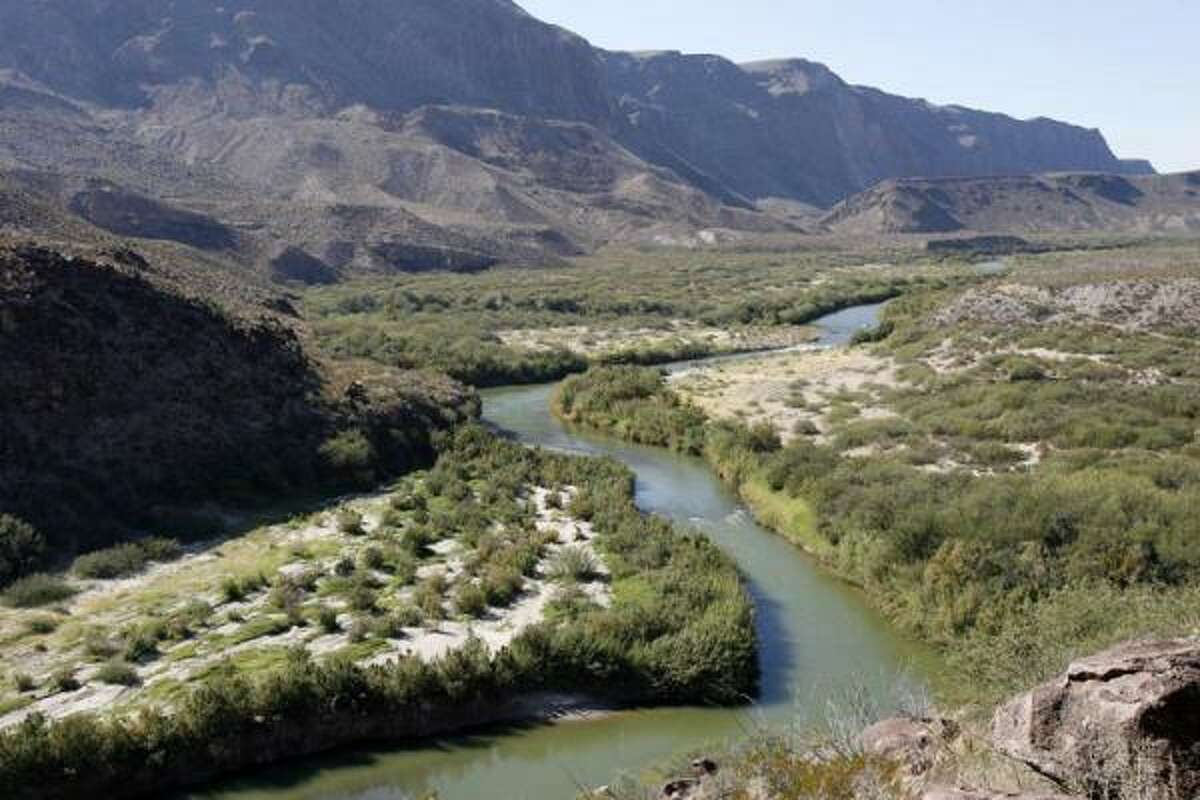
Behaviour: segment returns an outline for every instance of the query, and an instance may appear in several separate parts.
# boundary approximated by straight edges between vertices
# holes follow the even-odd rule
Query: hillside
[[[242,502],[322,487],[355,486],[428,459],[431,432],[471,413],[472,395],[449,380],[374,367],[370,371],[318,364],[307,355],[296,322],[263,308],[224,306],[191,296],[165,271],[129,249],[68,249],[7,242],[0,249],[0,369],[7,387],[0,397],[0,508],[33,524],[48,540],[53,557],[104,544],[172,518],[171,508],[212,500]]]
[[[1186,233],[1200,231],[1200,173],[1129,176],[1081,173],[1010,177],[888,180],[837,205],[822,221],[823,226],[838,232],[861,234],[898,233],[947,233],[960,231],[1049,233],[1062,232]]]
[[[176,241],[224,252],[262,276],[322,284],[349,276],[428,269],[477,270],[500,261],[543,265],[608,244],[701,244],[810,229],[812,213],[886,178],[920,175],[971,175],[1073,170],[1112,172],[1145,171],[1149,165],[1116,159],[1099,132],[1042,119],[1025,122],[954,106],[940,107],[848,84],[824,67],[801,59],[738,65],[717,56],[603,52],[574,34],[536,20],[507,0],[323,2],[127,2],[40,0],[0,8],[0,26],[12,33],[0,42],[0,169],[32,174],[59,205],[116,234]]]

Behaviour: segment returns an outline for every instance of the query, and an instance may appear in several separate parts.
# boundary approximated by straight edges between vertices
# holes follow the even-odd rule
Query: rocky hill
[[[265,0],[34,0],[0,7],[0,151],[0,169],[35,174],[59,205],[110,231],[223,250],[264,276],[322,282],[353,274],[427,268],[477,269],[499,260],[536,264],[611,243],[698,243],[720,238],[805,229],[813,208],[826,208],[882,179],[915,175],[972,175],[1056,170],[1143,171],[1148,165],[1116,159],[1099,133],[1048,120],[1023,121],[957,107],[941,107],[847,84],[823,66],[799,60],[737,65],[716,56],[600,51],[576,35],[534,19],[508,0],[374,0],[276,3]]]
[[[160,529],[169,509],[214,499],[244,501],[320,486],[355,485],[428,458],[430,433],[472,413],[473,396],[450,380],[373,368],[368,371],[318,364],[306,354],[297,322],[262,307],[235,309],[189,295],[165,270],[127,249],[79,250],[0,242],[0,369],[6,388],[0,395],[0,511],[26,519],[45,535],[56,556],[103,544],[142,530],[178,535],[178,531]]]
[[[837,205],[821,222],[834,231],[862,234],[893,233],[945,233],[970,230],[980,232],[1032,232],[1100,231],[1138,233],[1184,233],[1200,231],[1200,173],[1132,176],[1087,173],[985,178],[888,180]]]

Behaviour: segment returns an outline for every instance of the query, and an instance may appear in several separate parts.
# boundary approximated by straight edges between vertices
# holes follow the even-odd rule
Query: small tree
[[[36,569],[44,557],[46,545],[42,536],[30,525],[17,517],[6,514],[0,514],[0,586],[4,586]]]

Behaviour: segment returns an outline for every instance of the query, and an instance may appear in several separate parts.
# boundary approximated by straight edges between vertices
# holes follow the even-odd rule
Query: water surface
[[[747,579],[757,607],[763,677],[761,698],[746,709],[668,709],[629,711],[577,721],[503,728],[411,747],[362,750],[278,767],[192,796],[230,800],[398,800],[436,792],[442,800],[485,798],[569,800],[583,787],[607,783],[623,770],[634,770],[734,739],[761,723],[784,726],[822,713],[828,697],[842,687],[862,683],[881,693],[901,674],[920,675],[929,655],[898,638],[853,589],[830,577],[793,546],[756,524],[741,504],[702,461],[565,427],[548,412],[552,385],[486,391],[483,415],[489,424],[520,441],[566,452],[617,457],[637,473],[637,502],[642,509],[700,529],[737,560]],[[845,344],[857,329],[876,324],[879,306],[845,310],[828,318],[824,345]]]

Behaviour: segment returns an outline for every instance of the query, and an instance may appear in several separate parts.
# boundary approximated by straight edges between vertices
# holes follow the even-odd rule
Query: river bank
[[[633,506],[632,475],[615,463],[528,450],[476,428],[462,428],[446,446],[436,467],[389,498],[379,520],[348,508],[337,513],[337,537],[318,529],[287,547],[259,548],[287,562],[272,575],[225,590],[228,618],[268,633],[291,634],[283,643],[266,642],[243,654],[197,616],[179,646],[191,657],[214,634],[230,653],[194,676],[167,704],[153,691],[126,713],[77,714],[55,722],[36,712],[0,735],[0,784],[6,796],[20,798],[154,795],[223,774],[348,745],[385,741],[421,741],[499,721],[542,721],[559,716],[562,697],[596,697],[602,706],[706,704],[736,706],[755,694],[759,682],[753,608],[732,561],[705,540],[679,534],[666,522],[641,513]],[[414,628],[413,607],[436,630],[467,622],[465,641],[434,656],[413,652],[429,636]],[[268,601],[262,610],[285,609],[267,630],[250,619],[246,598]],[[536,620],[517,621],[524,597],[543,598],[545,581],[556,583]],[[327,653],[317,646],[345,627],[350,631],[345,647]],[[344,621],[324,612],[342,590],[348,591]],[[170,664],[176,647],[168,638],[152,654]],[[409,560],[416,550],[446,558],[423,566]],[[489,637],[492,616],[510,624]],[[79,680],[57,691],[72,694],[86,688]],[[303,581],[290,559],[306,559]],[[388,566],[392,557],[405,560],[406,568]],[[358,560],[335,554],[353,547]],[[399,591],[379,592],[385,579]]]

